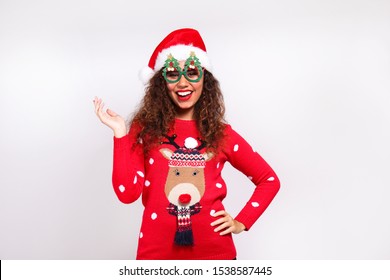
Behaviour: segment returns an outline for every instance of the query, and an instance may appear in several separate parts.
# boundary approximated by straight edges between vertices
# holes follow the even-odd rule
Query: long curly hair
[[[138,137],[141,139],[144,146],[144,152],[147,154],[152,148],[160,143],[164,135],[168,134],[173,127],[176,114],[175,105],[168,94],[168,90],[165,79],[163,78],[162,69],[156,72],[149,82],[145,89],[145,94],[138,108],[128,123],[129,126],[136,122],[141,128]],[[218,80],[208,71],[204,69],[203,91],[199,99],[194,108],[194,117],[202,139],[206,144],[206,149],[209,151],[218,152],[223,143],[225,126],[226,126],[225,115],[225,109],[223,97]]]

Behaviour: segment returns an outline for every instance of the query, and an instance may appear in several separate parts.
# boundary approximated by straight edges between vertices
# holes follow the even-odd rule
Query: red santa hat
[[[160,70],[164,65],[167,58],[170,54],[179,61],[186,60],[193,51],[199,60],[202,66],[211,72],[211,64],[207,54],[205,45],[198,31],[190,28],[185,28],[183,29],[179,29],[172,32],[165,37],[156,48],[151,56],[147,67],[144,67],[140,72],[140,79],[144,84],[148,83],[149,79],[153,76],[155,72]]]

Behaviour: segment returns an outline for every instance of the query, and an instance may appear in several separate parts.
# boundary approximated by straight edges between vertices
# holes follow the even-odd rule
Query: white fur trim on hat
[[[148,84],[149,81],[154,74],[155,72],[150,67],[146,66],[139,71],[139,78],[144,85]]]

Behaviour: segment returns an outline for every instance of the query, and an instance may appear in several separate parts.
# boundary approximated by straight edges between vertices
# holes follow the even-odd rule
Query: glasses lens
[[[165,73],[165,77],[166,79],[169,83],[173,83],[179,81],[181,76],[180,72],[175,70],[176,71],[168,71]]]
[[[191,82],[198,82],[202,76],[202,69],[197,67],[196,67],[192,69],[191,68],[187,68],[185,72],[185,75],[187,79]]]

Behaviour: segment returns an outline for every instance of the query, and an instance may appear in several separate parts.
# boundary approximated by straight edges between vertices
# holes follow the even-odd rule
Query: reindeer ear
[[[173,153],[170,149],[166,148],[163,148],[159,150],[161,153],[166,159],[170,160]]]
[[[205,161],[207,161],[211,160],[212,157],[213,159],[214,155],[214,154],[210,152],[206,153],[208,152],[202,154],[205,159]]]

